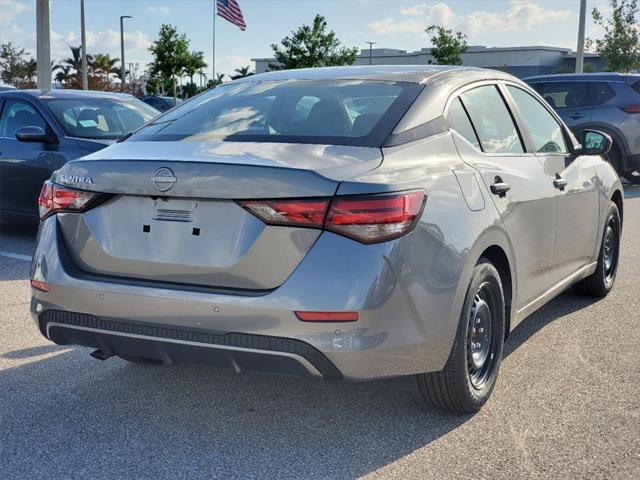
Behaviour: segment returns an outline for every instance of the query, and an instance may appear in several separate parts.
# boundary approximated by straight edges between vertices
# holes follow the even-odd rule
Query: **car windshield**
[[[134,99],[102,98],[55,98],[44,100],[45,104],[58,120],[68,136],[93,139],[119,139],[158,115],[158,111],[142,102]]]
[[[381,145],[422,89],[422,85],[406,82],[347,80],[320,81],[298,80],[283,81],[246,82],[217,87],[193,100],[179,106],[134,134],[130,139],[134,141],[190,140],[197,141],[234,141],[290,143],[311,143],[366,146],[377,146]]]

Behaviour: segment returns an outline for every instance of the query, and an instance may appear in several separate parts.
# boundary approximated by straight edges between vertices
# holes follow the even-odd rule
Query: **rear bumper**
[[[156,324],[97,318],[91,315],[53,310],[49,310],[38,315],[38,324],[43,335],[60,345],[78,345],[99,349],[107,356],[125,354],[161,360],[164,363],[198,363],[221,367],[229,367],[239,372],[246,370],[291,374],[334,380],[342,380],[342,374],[323,354],[309,344],[295,339],[237,333],[218,333],[181,328],[169,328]]]
[[[73,344],[178,362],[194,362],[230,365],[237,369],[265,369],[329,378],[364,380],[435,371],[443,368],[450,352],[459,318],[459,306],[465,290],[460,287],[464,257],[452,251],[438,231],[424,227],[398,240],[374,245],[363,245],[340,236],[324,232],[290,277],[278,288],[265,292],[238,292],[98,276],[80,271],[71,261],[60,233],[56,217],[52,216],[41,223],[32,264],[31,278],[52,285],[49,292],[33,290],[31,311],[43,334],[56,343]],[[300,311],[358,311],[359,319],[354,322],[301,322],[293,312]],[[183,343],[190,335],[202,335],[214,341]],[[55,320],[53,311],[67,312],[66,321]],[[249,345],[227,343],[233,338],[248,341]],[[259,347],[261,343],[282,345],[277,349]],[[175,331],[175,338],[166,334]]]

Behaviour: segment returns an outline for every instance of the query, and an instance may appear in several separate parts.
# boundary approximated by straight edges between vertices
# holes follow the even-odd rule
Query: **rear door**
[[[52,172],[52,156],[45,143],[25,143],[16,139],[15,134],[21,128],[27,126],[38,126],[47,131],[47,123],[32,103],[23,99],[6,99],[0,117],[0,208],[7,212],[37,216],[37,199],[44,181],[50,177]]]
[[[591,121],[593,109],[592,101],[588,82],[580,81],[571,82],[563,81],[553,81],[549,82],[538,82],[530,84],[536,90],[558,114],[572,131],[579,132],[582,128],[586,128]]]
[[[549,286],[549,276],[555,239],[555,191],[536,156],[531,153],[526,153],[523,141],[501,93],[496,84],[487,84],[464,91],[450,104],[447,115],[450,126],[459,134],[454,136],[460,155],[464,161],[479,171],[503,220],[510,237],[516,263],[518,307],[522,307],[543,293]]]
[[[596,176],[593,160],[587,157],[573,157],[570,153],[566,136],[561,125],[541,102],[529,93],[515,85],[506,85],[506,90],[515,104],[515,109],[522,124],[522,129],[528,132],[532,150],[539,159],[548,178],[548,183],[553,184],[556,190],[556,240],[553,256],[553,281],[558,282],[576,271],[593,258],[599,222]]]

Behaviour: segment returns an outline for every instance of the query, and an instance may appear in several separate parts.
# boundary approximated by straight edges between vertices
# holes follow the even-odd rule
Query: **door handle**
[[[499,196],[500,197],[504,197],[506,194],[511,188],[511,186],[507,183],[501,181],[497,181],[489,186],[492,193]]]
[[[574,119],[579,119],[584,117],[584,114],[578,113],[573,113],[569,115],[569,118]]]
[[[564,179],[557,174],[556,173],[556,177],[553,181],[553,183],[554,187],[560,190],[564,190],[568,183],[566,179]]]

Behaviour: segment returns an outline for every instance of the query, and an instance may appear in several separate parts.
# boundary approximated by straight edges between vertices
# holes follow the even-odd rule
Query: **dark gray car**
[[[160,113],[131,95],[102,92],[67,90],[14,90],[0,92],[0,217],[14,219],[38,219],[37,199],[43,182],[68,161],[106,147]]]
[[[525,79],[558,113],[573,132],[578,136],[586,129],[596,129],[607,133],[613,138],[613,145],[608,156],[609,160],[616,169],[619,175],[636,184],[640,183],[640,74],[596,73],[598,74],[569,74],[538,76]]]
[[[505,338],[518,323],[571,285],[583,293],[604,297],[613,286],[617,269],[623,209],[622,187],[613,167],[602,159],[611,142],[605,134],[586,132],[581,145],[543,99],[520,80],[498,71],[440,66],[330,68],[273,72],[231,82],[201,95],[150,122],[126,140],[64,166],[45,184],[40,197],[41,223],[32,265],[32,314],[43,335],[57,343],[94,347],[94,356],[103,360],[115,355],[134,362],[200,362],[242,370],[266,370],[336,380],[361,380],[415,374],[425,401],[458,412],[475,412],[487,401],[497,378]]]

